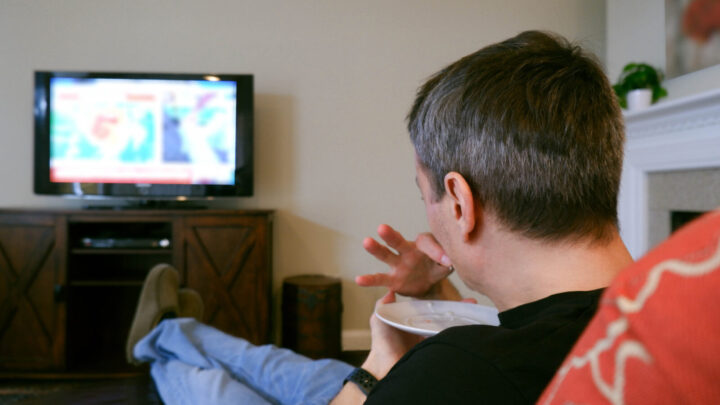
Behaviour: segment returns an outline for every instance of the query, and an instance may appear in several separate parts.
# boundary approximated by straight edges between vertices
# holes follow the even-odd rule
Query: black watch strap
[[[365,370],[361,368],[356,368],[348,375],[344,381],[344,384],[348,382],[352,382],[357,385],[362,392],[366,395],[371,391],[378,382],[378,381],[372,374]]]

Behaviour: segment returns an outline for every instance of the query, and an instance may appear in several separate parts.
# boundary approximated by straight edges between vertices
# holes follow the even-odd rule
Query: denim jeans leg
[[[147,361],[164,361],[175,360],[202,369],[218,369],[226,371],[232,378],[240,382],[262,397],[285,404],[327,404],[341,389],[344,378],[352,371],[353,367],[341,361],[329,359],[313,360],[288,350],[271,345],[255,346],[245,340],[228,335],[218,330],[188,318],[165,320],[135,346],[135,358]],[[163,381],[155,381],[159,386]]]
[[[202,404],[225,405],[274,405],[279,403],[262,396],[246,385],[230,376],[225,370],[216,368],[205,369],[189,365],[177,360],[156,360],[151,363],[151,374],[164,404],[169,405],[193,405]]]

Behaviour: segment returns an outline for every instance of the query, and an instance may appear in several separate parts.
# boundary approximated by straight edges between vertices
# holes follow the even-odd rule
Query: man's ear
[[[455,220],[461,231],[465,240],[469,240],[472,234],[479,225],[481,211],[476,211],[476,200],[469,185],[463,176],[456,172],[450,172],[445,175],[444,180],[445,189],[448,195],[452,218]]]

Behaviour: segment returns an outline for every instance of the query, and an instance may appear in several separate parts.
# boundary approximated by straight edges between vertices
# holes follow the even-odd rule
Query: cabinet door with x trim
[[[184,217],[184,247],[185,279],[187,286],[198,291],[202,297],[205,305],[204,322],[226,332],[246,339],[257,345],[270,342],[271,268],[270,261],[271,231],[270,219],[268,215],[224,216],[207,216],[199,215]]]
[[[65,276],[65,265],[64,254],[66,247],[63,217],[50,214],[45,215],[16,213],[2,213],[0,217],[0,369],[29,370],[45,370],[60,369],[64,368],[65,320],[65,303],[63,299],[63,288]]]

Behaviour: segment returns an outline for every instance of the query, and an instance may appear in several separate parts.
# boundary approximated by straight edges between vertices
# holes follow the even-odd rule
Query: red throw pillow
[[[539,404],[679,404],[683,403],[704,404],[720,404],[720,211],[714,211],[685,226],[634,264],[622,271],[604,293],[597,313],[557,372],[539,400]]]

